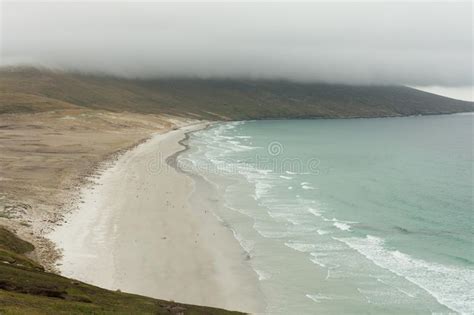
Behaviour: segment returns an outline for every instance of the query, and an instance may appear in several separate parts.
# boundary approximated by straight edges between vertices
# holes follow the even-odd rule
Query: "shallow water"
[[[420,117],[369,119],[256,121],[218,124],[211,128],[192,134],[189,141],[191,149],[180,157],[181,166],[198,173],[216,186],[227,206],[216,213],[232,230],[244,249],[249,253],[251,263],[258,276],[268,304],[267,314],[357,313],[474,313],[474,281],[473,220],[473,114]]]

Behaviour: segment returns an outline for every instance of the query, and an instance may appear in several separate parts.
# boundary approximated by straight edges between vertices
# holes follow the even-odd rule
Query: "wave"
[[[255,242],[251,240],[246,240],[238,233],[232,228],[229,227],[233,234],[235,239],[238,241],[242,249],[249,255],[251,255],[255,245]]]
[[[351,224],[356,224],[359,222],[349,221],[339,220],[335,218],[329,219],[325,218],[327,217],[322,216],[323,221],[328,222],[333,222],[333,226],[342,231],[345,231],[350,232],[352,227]]]
[[[426,291],[436,299],[440,304],[444,305],[454,311],[464,314],[472,313],[474,309],[474,280],[474,272],[470,269],[453,266],[449,266],[414,258],[406,254],[396,250],[389,250],[384,247],[384,239],[369,235],[365,238],[352,237],[350,238],[332,238],[344,243],[361,254],[381,268],[387,269],[413,283]]]
[[[326,264],[319,259],[322,257],[326,257],[327,255],[327,254],[316,252],[312,252],[310,255],[313,257],[310,260],[317,265],[318,265],[323,268],[327,267],[326,266]]]
[[[315,245],[313,244],[304,243],[290,242],[286,242],[283,244],[288,247],[300,252],[310,252],[314,250],[315,249]]]
[[[267,230],[256,228],[256,230],[262,237],[267,238],[277,239],[284,238],[288,237],[288,232],[286,231],[282,231],[267,229]]]
[[[317,189],[315,188],[312,186],[311,187],[311,183],[307,182],[303,182],[300,184],[302,189],[307,190],[312,190]]]
[[[323,300],[332,300],[332,298],[324,295],[318,294],[306,294],[305,296],[310,299],[317,303],[320,303],[322,299]]]
[[[263,281],[268,280],[271,278],[271,275],[268,273],[262,270],[258,269],[253,268],[255,269],[253,270],[257,273],[259,281]]]
[[[308,207],[308,212],[309,212],[315,216],[318,217],[322,217],[322,213],[324,212],[321,211],[310,207],[309,209]]]
[[[349,231],[351,230],[351,226],[349,224],[341,222],[334,222],[333,225],[340,230],[345,231]]]
[[[245,145],[238,141],[232,140],[228,140],[227,142],[233,145],[231,146],[227,146],[227,148],[233,151],[238,152],[254,150],[260,148],[258,147],[257,147]],[[233,137],[232,139],[234,139]]]

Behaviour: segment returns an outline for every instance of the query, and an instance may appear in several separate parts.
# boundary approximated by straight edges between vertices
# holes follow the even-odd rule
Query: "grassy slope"
[[[217,315],[232,314],[242,314],[208,307],[190,305],[158,300],[141,296],[106,290],[74,280],[50,273],[44,272],[42,267],[24,255],[34,248],[31,244],[20,239],[4,228],[0,227],[0,314],[138,314],[203,314]]]
[[[27,68],[0,69],[0,113],[10,112],[48,110],[57,106],[61,108],[72,106],[88,107],[116,111],[133,111],[143,113],[167,113],[176,115],[193,116],[209,119],[257,119],[270,118],[339,117],[371,117],[450,113],[474,110],[474,103],[455,100],[401,86],[355,86],[293,83],[284,81],[216,80],[170,80],[132,80],[86,75],[58,73]]]

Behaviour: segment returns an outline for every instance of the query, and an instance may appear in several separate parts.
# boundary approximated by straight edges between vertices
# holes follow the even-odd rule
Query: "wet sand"
[[[156,135],[146,142],[125,153],[95,179],[95,183],[82,189],[79,209],[73,212],[66,218],[67,222],[48,235],[63,251],[58,267],[62,274],[106,288],[146,295],[162,299],[170,299],[186,303],[199,304],[256,313],[263,311],[263,305],[257,277],[246,260],[245,253],[229,230],[212,213],[213,202],[202,193],[198,203],[195,198],[189,199],[198,182],[168,164],[165,160],[184,148],[179,142],[184,139],[186,132],[205,126],[201,124],[182,128],[163,134]]]

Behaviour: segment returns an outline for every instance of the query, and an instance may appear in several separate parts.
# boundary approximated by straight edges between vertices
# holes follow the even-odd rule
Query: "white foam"
[[[288,236],[288,232],[284,231],[286,232],[277,231],[265,230],[257,229],[259,230],[256,230],[262,237],[267,238],[283,238]]]
[[[255,245],[255,242],[251,240],[246,240],[238,233],[233,229],[230,230],[233,232],[234,237],[239,243],[246,253],[250,254],[253,250]]]
[[[358,222],[353,221],[341,220],[340,220],[336,218],[329,219],[325,218],[323,220],[327,222],[338,222],[350,224],[357,224]]]
[[[324,295],[318,294],[306,294],[306,298],[307,297],[317,303],[320,303],[322,299],[323,300],[332,300],[332,298]]]
[[[337,228],[343,231],[350,231],[351,227],[349,224],[341,222],[334,222],[333,225]]]
[[[285,242],[285,245],[288,247],[300,252],[310,252],[314,250],[315,249],[315,245],[313,244],[304,243],[290,242]]]
[[[271,275],[268,273],[262,270],[256,269],[254,269],[258,276],[259,281],[263,281],[268,280],[271,278]]]
[[[255,184],[255,198],[256,200],[260,199],[274,186],[270,184],[270,183],[262,181],[256,181]]]
[[[256,147],[245,145],[239,142],[240,141],[230,140],[228,138],[226,142],[230,143],[231,145],[222,144],[221,146],[231,152],[241,152],[254,150],[259,148],[257,147]]]
[[[246,178],[248,182],[254,184],[255,190],[254,199],[258,200],[264,197],[270,190],[274,185],[270,174],[274,171],[267,169],[257,169],[252,166],[248,164],[244,166],[234,164],[232,169],[236,169],[242,175]]]
[[[317,189],[315,188],[312,186],[311,187],[311,183],[307,182],[303,182],[299,185],[301,185],[302,189],[308,190],[312,190]]]
[[[322,216],[322,211],[320,211],[316,209],[310,207],[309,209],[308,207],[308,212],[309,212],[315,216],[320,217]]]
[[[323,253],[313,252],[311,254],[312,258],[310,260],[314,263],[318,265],[323,268],[327,267],[326,266],[326,265],[321,259],[321,257],[326,257],[327,255]]]
[[[317,232],[319,235],[325,235],[331,233],[329,232],[324,230],[318,229]]]
[[[474,280],[474,272],[467,268],[462,268],[455,266],[449,266],[414,258],[396,250],[389,250],[384,247],[384,239],[369,235],[365,238],[359,238],[355,237],[347,238],[333,238],[346,244],[350,247],[354,249],[380,267],[388,270],[404,278],[422,288],[432,295],[439,303],[444,305],[453,310],[462,314],[471,314],[474,309]]]
[[[284,179],[291,180],[292,178],[292,177],[281,175],[279,177]]]
[[[304,224],[296,219],[289,217],[286,218],[288,222],[292,223],[294,225],[300,225]]]

